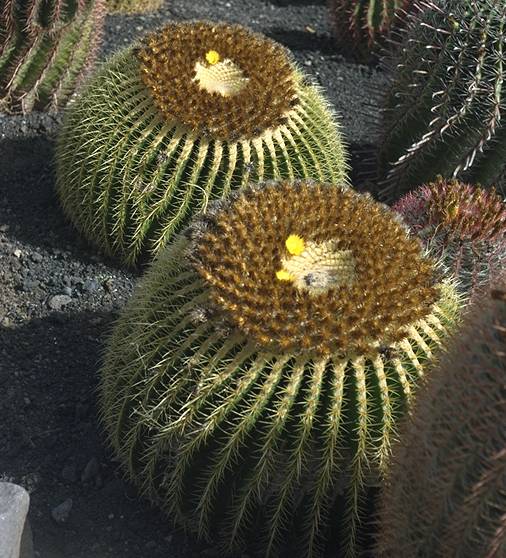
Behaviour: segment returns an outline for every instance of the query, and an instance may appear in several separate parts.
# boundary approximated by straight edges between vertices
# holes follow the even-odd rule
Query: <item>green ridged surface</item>
[[[247,548],[249,553],[266,557],[290,554],[307,557],[320,556],[331,527],[343,520],[342,540],[352,557],[363,486],[376,486],[386,465],[399,416],[407,409],[428,361],[457,320],[460,303],[452,286],[444,286],[442,297],[430,316],[413,326],[393,353],[369,359],[360,355],[320,357],[262,352],[238,333],[227,332],[213,326],[212,320],[200,322],[195,317],[207,295],[201,280],[185,261],[188,240],[179,236],[155,260],[117,324],[108,346],[102,372],[100,403],[102,419],[115,452],[129,474],[145,494],[190,530],[219,541],[227,553]]]
[[[502,300],[480,300],[468,318],[468,326],[452,346],[419,394],[412,418],[401,430],[401,442],[394,447],[393,463],[381,506],[378,548],[380,558],[503,558],[506,553],[506,294],[503,275]]]
[[[116,256],[128,265],[134,265],[142,257],[154,255],[175,232],[181,229],[192,215],[205,209],[210,199],[219,198],[251,181],[279,178],[310,178],[345,184],[347,167],[344,150],[334,111],[317,86],[303,84],[301,75],[297,74],[299,106],[290,112],[287,124],[266,132],[256,139],[225,142],[202,136],[166,122],[154,104],[150,93],[141,80],[138,62],[131,48],[126,49],[108,61],[68,112],[57,145],[57,189],[65,213],[89,241],[97,245],[107,254]]]
[[[435,0],[419,5],[425,11],[413,15],[401,47],[387,63],[393,70],[392,83],[385,100],[385,110],[380,132],[382,136],[379,157],[380,178],[383,184],[383,196],[393,198],[425,182],[435,179],[438,174],[446,178],[458,177],[473,183],[491,185],[499,179],[506,163],[506,130],[505,121],[506,101],[504,80],[506,73],[504,42],[506,29],[506,5],[504,1],[486,0]]]
[[[64,105],[69,97],[82,80],[93,62],[101,37],[104,13],[103,0],[81,0],[77,2],[64,2],[57,0],[42,2],[31,0],[24,2],[17,0],[0,0],[0,111],[25,113],[34,110],[56,110]]]

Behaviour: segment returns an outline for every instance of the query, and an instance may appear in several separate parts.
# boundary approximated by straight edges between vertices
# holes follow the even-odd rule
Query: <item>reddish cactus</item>
[[[98,50],[105,15],[104,0],[78,0],[71,2],[60,0],[50,0],[43,2],[36,0],[0,0],[0,111],[25,113],[34,110],[56,110],[64,104],[90,68]]]
[[[468,318],[468,329],[458,336],[436,370],[432,371],[425,387],[419,391],[412,418],[401,428],[400,441],[394,448],[394,456],[389,475],[389,481],[380,505],[380,533],[378,541],[378,558],[504,558],[506,551],[506,281],[504,274],[487,299],[479,301]]]
[[[494,190],[487,190],[454,180],[444,180],[439,176],[435,182],[425,185],[403,197],[393,208],[400,213],[412,232],[419,236],[425,245],[435,257],[441,258],[448,271],[456,275],[459,279],[462,290],[467,294],[474,294],[478,288],[487,284],[491,278],[506,265],[506,204]]]
[[[334,29],[334,34],[340,46],[351,50],[356,58],[365,61],[369,60],[376,44],[389,36],[402,20],[404,15],[409,11],[415,0],[327,0],[331,22]]]

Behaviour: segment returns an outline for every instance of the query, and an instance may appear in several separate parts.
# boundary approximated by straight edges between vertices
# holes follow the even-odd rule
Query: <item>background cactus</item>
[[[503,84],[506,73],[505,43],[506,5],[504,1],[488,0],[431,0],[416,3],[402,45],[386,63],[393,72],[393,79],[385,101],[385,109],[381,125],[381,138],[378,159],[383,198],[394,197],[439,175],[463,179],[484,185],[491,185],[499,178],[506,164],[506,96]]]
[[[139,13],[157,10],[163,6],[164,0],[107,0],[107,11],[110,13]]]
[[[286,50],[278,44],[241,26],[203,22],[186,22],[170,25],[148,36],[141,45],[122,51],[106,63],[68,113],[57,147],[57,186],[64,210],[78,229],[107,253],[116,255],[128,264],[134,264],[144,254],[157,252],[173,234],[184,225],[192,214],[205,209],[210,199],[221,197],[253,180],[306,177],[344,182],[347,167],[340,135],[333,111],[316,86],[309,84],[292,63]]]
[[[380,558],[444,558],[456,556],[460,558],[501,558],[506,554],[506,293],[504,276],[500,288],[493,289],[491,298],[475,306],[465,333],[456,337],[450,350],[430,376],[430,381],[419,392],[412,419],[403,426],[399,443],[394,448],[394,457],[389,476],[389,483],[382,500],[380,519],[379,554]]]
[[[270,557],[287,552],[306,557],[319,556],[328,541],[330,525],[343,518],[341,542],[353,556],[363,486],[376,486],[388,457],[397,419],[406,408],[427,363],[457,319],[460,302],[452,286],[435,284],[433,260],[424,258],[418,241],[407,235],[391,210],[352,190],[306,182],[283,182],[244,190],[219,203],[158,255],[120,318],[111,337],[101,373],[101,414],[114,450],[131,477],[151,499],[200,536],[216,538],[227,552],[247,546],[248,552]]]
[[[461,290],[467,294],[473,294],[506,266],[506,204],[494,190],[489,191],[453,180],[445,180],[439,177],[435,182],[422,186],[413,193],[406,194],[393,208],[401,214],[411,231],[421,238],[426,248],[437,258],[441,258],[448,271],[458,277]]]
[[[369,60],[375,47],[380,42],[391,35],[393,29],[397,28],[415,0],[327,0],[328,10],[334,33],[340,47],[351,52],[358,59]]]
[[[42,2],[35,0],[0,0],[0,112],[28,112],[34,110],[56,110],[64,104],[89,69],[97,51],[102,31],[104,12],[104,0],[83,0],[68,2],[49,0]]]

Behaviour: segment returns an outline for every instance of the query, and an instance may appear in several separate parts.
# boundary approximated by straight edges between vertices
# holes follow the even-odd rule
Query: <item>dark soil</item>
[[[123,480],[109,452],[96,417],[97,370],[103,344],[115,317],[130,295],[137,277],[98,255],[83,242],[63,217],[54,194],[53,141],[59,125],[59,116],[36,114],[25,117],[0,117],[0,477],[22,484],[31,492],[30,518],[37,557],[46,558],[181,558],[215,556],[213,550],[184,537]],[[202,18],[243,23],[290,47],[302,68],[320,83],[341,115],[343,133],[354,154],[353,165],[360,163],[361,153],[372,142],[371,133],[377,112],[377,92],[383,88],[386,78],[373,69],[348,62],[335,50],[329,33],[324,0],[167,0],[165,9],[153,14],[137,16],[110,16],[107,20],[103,57],[170,19]],[[64,521],[56,522],[56,507],[72,499],[72,507]]]

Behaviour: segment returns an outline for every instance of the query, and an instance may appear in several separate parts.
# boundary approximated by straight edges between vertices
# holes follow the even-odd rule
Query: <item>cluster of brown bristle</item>
[[[205,217],[207,225],[194,227],[192,253],[193,265],[209,287],[211,307],[217,315],[268,350],[327,354],[374,353],[381,347],[401,340],[406,334],[406,328],[429,313],[440,292],[435,285],[435,262],[424,257],[419,242],[408,236],[391,211],[368,196],[327,184],[316,184],[309,181],[291,182],[285,181],[244,191],[223,207]],[[316,295],[299,290],[290,282],[277,280],[276,274],[287,255],[286,240],[291,235],[296,235],[308,242],[322,243],[332,240],[339,250],[349,250],[355,264],[355,276],[353,281]]]
[[[284,48],[268,38],[250,31],[240,26],[207,22],[185,22],[169,25],[146,37],[138,54],[141,66],[142,79],[150,90],[157,106],[168,120],[180,123],[192,129],[217,139],[229,140],[248,139],[258,136],[267,129],[277,127],[286,121],[286,116],[298,102],[294,72]],[[248,81],[247,85],[235,95],[227,97],[201,89],[195,79],[197,62],[206,64],[206,54],[210,51],[218,52],[222,60],[228,59],[241,69]]]
[[[409,226],[416,232],[430,225],[439,227],[452,237],[470,241],[481,240],[492,240],[506,233],[506,205],[494,189],[486,190],[482,188],[454,180],[447,180],[440,177],[435,181],[405,196],[395,207],[404,217]]]

